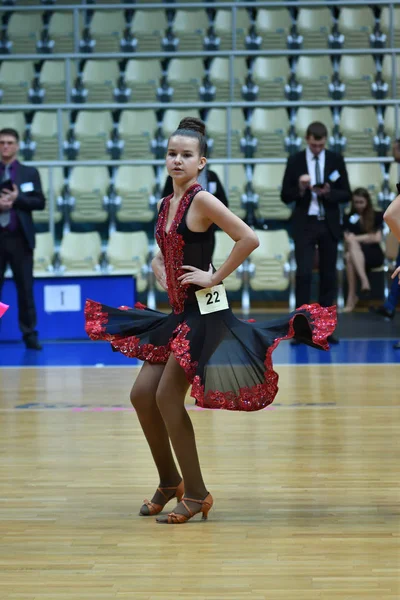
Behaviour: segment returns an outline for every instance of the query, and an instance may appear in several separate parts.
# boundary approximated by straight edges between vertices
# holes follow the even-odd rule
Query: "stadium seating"
[[[286,156],[304,147],[305,129],[312,120],[320,120],[328,126],[330,147],[360,161],[347,164],[352,188],[363,185],[371,191],[375,203],[389,201],[395,191],[397,169],[379,162],[364,164],[361,158],[390,156],[391,142],[398,137],[394,106],[363,105],[363,101],[400,98],[400,55],[374,53],[375,49],[400,47],[400,9],[395,5],[392,39],[389,7],[373,5],[332,7],[318,1],[315,6],[259,7],[235,6],[235,26],[231,7],[214,8],[211,1],[189,9],[174,8],[174,2],[164,2],[165,8],[153,8],[154,0],[132,10],[102,9],[103,0],[88,4],[74,16],[71,10],[57,10],[57,3],[22,0],[2,13],[2,35],[0,41],[0,124],[20,131],[22,160],[52,161],[62,157],[78,162],[76,166],[53,169],[52,196],[57,203],[51,217],[66,235],[71,224],[104,229],[110,246],[115,227],[149,226],[154,222],[155,206],[166,176],[163,167],[119,165],[118,160],[149,160],[162,157],[168,138],[184,115],[200,116],[206,121],[211,159],[281,158],[281,164],[211,164],[225,183],[232,210],[245,220],[255,206],[257,215],[267,226],[278,220],[285,228],[291,211],[280,201],[280,189]],[[207,107],[208,101],[224,102],[232,101],[256,101],[245,108],[233,107],[229,125],[225,107]],[[249,56],[200,56],[201,50],[229,50],[249,50]],[[54,108],[45,111],[47,103],[62,106],[69,99],[77,109],[63,109],[61,119]],[[50,219],[48,208],[34,217],[38,227],[44,227]],[[79,160],[109,160],[109,166],[79,166]],[[307,104],[315,100],[330,102],[343,99],[343,105],[311,107]],[[74,52],[77,48],[85,57],[66,61],[57,54]],[[48,169],[40,167],[45,193],[50,195]],[[200,53],[195,57],[163,55],[164,50]],[[126,102],[134,104],[163,103],[163,108],[126,106]],[[257,106],[257,102],[287,102],[289,106]],[[117,268],[117,251],[109,253],[110,264]],[[19,6],[35,6],[34,12],[18,12]],[[205,101],[204,108],[191,109],[191,103]],[[44,258],[37,268],[47,269],[51,262]],[[339,49],[341,53],[329,57],[329,48]],[[168,108],[171,102],[183,103],[181,108]],[[265,50],[274,50],[274,55],[256,55]],[[157,55],[143,59],[142,52],[153,52]],[[295,56],[284,55],[286,49],[298,51]],[[87,103],[102,104],[102,108],[85,107]],[[67,3],[82,9],[81,0]],[[19,58],[18,54],[31,54],[29,60]],[[30,106],[21,110],[13,107],[21,104]],[[358,54],[348,53],[355,48],[363,51]],[[397,79],[393,87],[393,69]],[[316,50],[312,55],[301,51]],[[289,103],[300,100],[301,106]]]

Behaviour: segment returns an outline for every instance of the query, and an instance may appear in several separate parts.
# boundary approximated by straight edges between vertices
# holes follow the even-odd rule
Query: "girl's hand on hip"
[[[213,284],[212,278],[213,274],[213,269],[211,264],[208,271],[204,271],[192,266],[184,265],[181,268],[190,272],[186,273],[177,278],[182,285],[196,285],[205,288],[211,287]]]

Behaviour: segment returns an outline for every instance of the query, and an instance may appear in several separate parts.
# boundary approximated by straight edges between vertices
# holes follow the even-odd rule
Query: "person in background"
[[[25,344],[28,349],[40,350],[42,348],[38,340],[38,334],[36,330],[36,313],[33,290],[33,253],[35,245],[35,232],[32,217],[32,210],[43,210],[45,206],[45,198],[42,191],[40,177],[36,168],[24,165],[17,160],[19,148],[19,135],[17,131],[11,128],[2,128],[0,132],[0,288],[0,295],[4,281],[4,277],[7,265],[11,268],[17,289],[19,320],[19,325]]]
[[[400,242],[400,185],[398,182],[397,186],[399,194],[388,207],[384,214],[384,219],[387,224],[395,236]],[[399,266],[400,258],[400,252],[397,263],[397,267],[392,276],[393,281],[392,290],[397,288],[397,298],[399,297],[400,279],[400,264]],[[400,341],[393,345],[395,349],[400,349]]]
[[[292,218],[295,249],[295,257],[297,265],[296,278],[296,307],[309,304],[311,300],[311,291],[312,275],[316,246],[319,253],[319,275],[320,279],[319,304],[323,306],[330,306],[336,303],[337,287],[336,266],[338,242],[342,235],[339,204],[345,204],[350,200],[351,192],[344,160],[340,155],[325,149],[328,133],[324,123],[314,122],[308,126],[306,134],[307,148],[289,157],[284,175],[280,199],[287,205],[294,205]],[[337,343],[337,339],[331,336],[330,343]]]
[[[382,237],[383,215],[382,211],[375,211],[372,205],[372,201],[368,190],[364,188],[357,188],[353,193],[350,213],[344,217],[343,227],[344,231],[346,267],[348,290],[347,299],[344,312],[349,312],[353,311],[359,299],[356,294],[358,275],[361,285],[361,297],[366,298],[370,297],[371,289],[367,273],[369,269],[377,268],[383,265],[384,255],[381,246]]]

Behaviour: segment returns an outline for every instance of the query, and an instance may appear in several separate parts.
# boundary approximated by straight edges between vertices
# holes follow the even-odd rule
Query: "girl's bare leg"
[[[176,456],[181,470],[185,485],[185,496],[197,499],[204,499],[207,494],[201,471],[192,423],[184,404],[185,398],[189,385],[183,370],[171,354],[166,365],[158,386],[156,397],[158,407],[163,418]],[[199,505],[194,503],[187,503],[194,513],[199,511]],[[187,513],[182,504],[178,504],[175,512]]]
[[[172,452],[166,427],[156,402],[156,394],[159,383],[164,371],[164,365],[152,364],[145,362],[132,388],[130,395],[131,402],[137,413],[138,418],[148,443],[157,469],[159,474],[159,487],[169,487],[178,486],[182,478],[177,469]],[[157,491],[151,501],[158,504],[165,504],[165,497]],[[170,496],[174,496],[172,490]]]

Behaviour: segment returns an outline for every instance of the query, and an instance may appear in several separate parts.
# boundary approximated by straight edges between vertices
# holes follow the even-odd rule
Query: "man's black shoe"
[[[393,345],[393,348],[399,350],[400,350],[400,341],[399,341]]]
[[[391,320],[393,319],[395,315],[395,311],[391,311],[387,309],[386,309],[384,305],[383,305],[376,307],[370,306],[369,309],[370,312]]]
[[[33,337],[28,337],[24,339],[25,344],[27,349],[40,350],[42,350],[42,346],[39,342],[36,336],[31,336]]]

